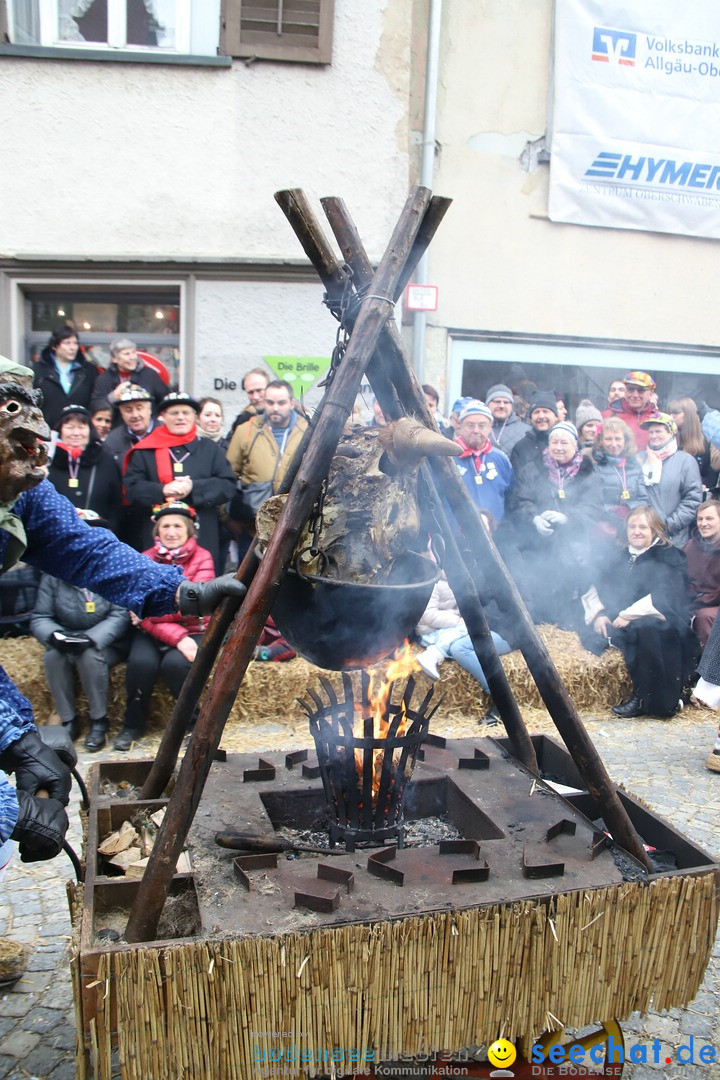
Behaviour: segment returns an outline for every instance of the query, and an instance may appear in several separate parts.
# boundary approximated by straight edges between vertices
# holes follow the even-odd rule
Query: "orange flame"
[[[406,640],[396,652],[384,671],[370,670],[369,702],[370,714],[373,719],[373,738],[382,739],[387,737],[389,726],[387,715],[392,684],[399,679],[406,679],[415,671],[421,670],[412,653],[410,643]],[[373,752],[373,778],[372,782],[373,800],[378,796],[382,769],[383,751],[376,748]],[[364,738],[364,713],[367,706],[356,703],[355,710],[354,734],[356,738]],[[405,734],[407,723],[404,701],[401,710],[401,719],[397,731],[398,736]],[[358,777],[362,777],[363,763],[363,754],[361,750],[355,749],[355,758]],[[397,750],[394,756],[400,754]]]

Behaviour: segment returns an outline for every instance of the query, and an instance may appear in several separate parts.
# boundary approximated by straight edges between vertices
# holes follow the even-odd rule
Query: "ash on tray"
[[[445,816],[429,816],[405,822],[405,846],[423,847],[436,845],[445,840],[463,839],[463,833]],[[320,827],[301,829],[295,829],[285,826],[277,835],[294,843],[330,849],[328,831]],[[335,850],[342,846],[338,845]]]
[[[455,840],[464,839],[463,833],[445,816],[431,816],[405,822],[405,842],[407,846],[434,846],[444,840]]]

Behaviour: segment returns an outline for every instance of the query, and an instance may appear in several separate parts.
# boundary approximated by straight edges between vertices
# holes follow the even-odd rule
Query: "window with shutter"
[[[236,57],[327,64],[331,63],[334,0],[223,0],[222,11],[221,52]]]

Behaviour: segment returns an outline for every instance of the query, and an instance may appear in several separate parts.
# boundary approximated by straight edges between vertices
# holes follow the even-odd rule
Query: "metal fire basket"
[[[427,712],[434,690],[428,691],[417,710],[410,707],[416,683],[412,676],[408,679],[400,701],[393,704],[395,683],[391,684],[381,722],[382,734],[378,735],[375,716],[368,715],[370,678],[364,670],[360,675],[360,696],[356,698],[354,682],[348,671],[342,673],[344,700],[339,700],[334,687],[323,677],[320,681],[327,697],[327,704],[311,688],[307,692],[314,705],[298,698],[308,715],[327,803],[330,846],[342,841],[347,851],[353,852],[357,845],[380,845],[396,839],[398,848],[402,848],[404,831],[403,802],[405,787],[414,769],[420,746],[427,735],[430,721],[437,707]]]

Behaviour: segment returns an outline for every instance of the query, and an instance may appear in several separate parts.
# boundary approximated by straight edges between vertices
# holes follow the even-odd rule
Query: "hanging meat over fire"
[[[461,447],[416,421],[405,418],[379,429],[354,428],[341,437],[319,505],[298,540],[293,568],[284,577],[273,610],[273,619],[296,652],[320,667],[335,669],[368,665],[394,651],[411,632],[422,614],[440,570],[433,561],[410,548],[419,535],[420,519],[417,492],[417,473],[422,458],[430,454],[457,456]],[[274,496],[261,507],[256,522],[260,545],[267,545],[286,497]]]
[[[380,584],[388,578],[395,559],[404,554],[417,538],[420,522],[417,498],[417,472],[422,459],[430,455],[458,456],[460,446],[415,420],[404,418],[380,428],[354,427],[341,437],[330,470],[320,513],[309,521],[296,546],[296,566],[303,573],[347,582]],[[263,547],[268,543],[286,496],[275,496],[267,501],[258,512],[256,524],[259,540]]]

